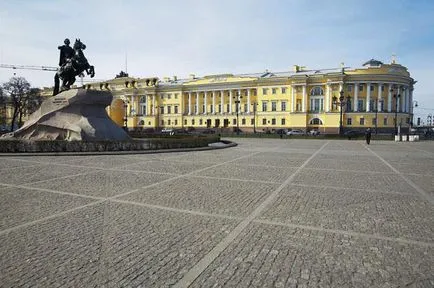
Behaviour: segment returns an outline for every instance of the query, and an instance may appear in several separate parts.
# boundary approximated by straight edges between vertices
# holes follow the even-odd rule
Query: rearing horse
[[[56,73],[54,78],[55,84],[53,92],[53,95],[58,95],[59,91],[60,78],[62,81],[62,85],[60,88],[61,91],[70,89],[70,86],[74,84],[75,80],[75,77],[81,74],[85,71],[92,79],[95,75],[94,66],[90,65],[87,60],[82,51],[87,47],[79,40],[81,39],[76,39],[73,48],[74,52],[72,57],[66,60],[64,64],[60,67]]]

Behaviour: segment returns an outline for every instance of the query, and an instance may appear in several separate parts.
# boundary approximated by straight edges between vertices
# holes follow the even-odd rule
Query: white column
[[[151,110],[153,117],[155,114],[155,108],[156,110],[155,103],[155,94],[153,94],[152,97],[152,112]]]
[[[366,111],[369,112],[370,112],[370,96],[371,88],[370,90],[371,83],[367,82],[369,83],[366,83],[367,94],[366,101]]]
[[[205,90],[204,92],[204,109],[203,114],[207,114],[207,94]]]
[[[382,112],[382,110],[378,110],[381,108],[382,92],[381,87],[385,84],[379,83],[378,82],[378,87],[377,100],[377,104],[376,102],[377,109],[375,110],[380,111]]]
[[[225,109],[224,104],[225,106],[224,101],[224,90],[221,90],[221,112],[219,113],[223,114],[225,113]]]
[[[191,92],[188,92],[188,115],[191,115]]]
[[[407,114],[408,110],[408,88],[409,90],[408,86],[404,87],[406,88],[404,92],[404,112],[406,112]]]
[[[387,112],[392,112],[392,90],[391,92],[393,84],[388,84],[388,97],[387,108]]]
[[[306,93],[306,87],[305,83],[302,87],[302,112],[306,112],[306,104],[307,100]]]
[[[233,94],[232,90],[229,90],[229,113],[232,113],[232,100]]]
[[[291,112],[294,113],[295,111],[296,104],[295,101],[295,86],[293,85],[291,85]]]
[[[251,93],[251,89],[249,87],[247,90],[247,113],[250,113],[250,108],[251,102],[249,101],[251,101],[250,97]]]
[[[198,115],[199,113],[199,92],[196,92],[196,105],[195,103],[196,107],[196,113],[194,114]]]
[[[354,97],[353,110],[354,112],[358,112],[358,95],[359,83],[355,82],[354,85]]]
[[[130,115],[132,116],[138,113],[137,112],[135,109],[135,97],[133,94],[131,97],[131,104]],[[134,113],[131,113],[132,112]]]
[[[212,91],[212,102],[213,108],[212,110],[213,114],[216,114],[216,108],[215,95],[215,91]]]
[[[239,89],[238,91],[238,95],[237,99],[238,103],[237,106],[238,104],[238,112],[241,112],[242,111],[241,106],[241,98],[242,100],[241,94],[242,96],[241,91],[243,90]]]
[[[325,112],[330,112],[330,84],[327,83],[326,86],[325,104]]]

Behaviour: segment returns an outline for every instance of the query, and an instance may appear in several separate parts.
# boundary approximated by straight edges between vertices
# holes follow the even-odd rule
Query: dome
[[[363,66],[368,66],[370,67],[375,66],[379,66],[383,64],[384,63],[378,60],[372,59],[368,61],[363,64]]]

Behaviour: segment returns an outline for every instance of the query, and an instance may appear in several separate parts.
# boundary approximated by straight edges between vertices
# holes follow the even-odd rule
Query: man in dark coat
[[[59,66],[61,67],[66,63],[67,59],[69,59],[73,57],[74,52],[73,48],[69,46],[70,42],[70,41],[67,37],[64,41],[64,45],[60,46],[58,46],[58,48],[60,51]]]
[[[366,138],[366,142],[369,146],[370,143],[371,137],[371,129],[369,128],[368,127],[365,133]]]

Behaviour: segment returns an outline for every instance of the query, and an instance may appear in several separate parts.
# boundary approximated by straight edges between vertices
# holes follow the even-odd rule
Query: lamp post
[[[397,122],[397,115],[398,102],[400,98],[400,94],[395,94],[397,93],[393,94],[393,98],[395,99],[395,112],[394,123],[395,135],[398,135]],[[390,89],[391,93],[394,93],[394,89],[392,88]]]
[[[333,101],[335,105],[339,105],[340,107],[340,113],[339,130],[339,135],[342,136],[343,134],[343,106],[345,106],[346,102],[345,100],[344,102],[344,92],[342,89],[340,92],[339,102],[338,103],[336,97],[332,98],[335,100]]]
[[[253,107],[254,116],[253,129],[254,133],[256,134],[256,119],[257,103],[255,102],[254,101],[252,105],[254,106]]]
[[[378,134],[377,129],[378,131],[378,105],[380,102],[381,107],[384,101],[383,99],[379,99],[381,100],[377,100],[377,102],[375,112],[375,134]]]
[[[240,100],[242,97],[242,96],[238,94],[235,98],[234,96],[233,99],[237,99],[234,101],[236,105],[236,118],[237,130],[236,132],[238,136],[240,131],[239,126],[239,108]]]
[[[128,113],[127,111],[128,107],[128,103],[127,105],[128,101],[126,99],[124,102],[124,130],[127,131],[128,131],[128,125],[127,127],[128,121]]]

